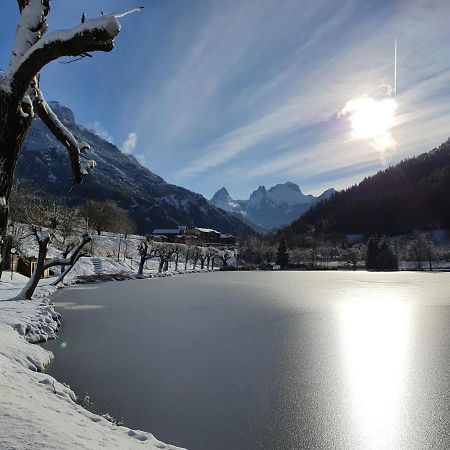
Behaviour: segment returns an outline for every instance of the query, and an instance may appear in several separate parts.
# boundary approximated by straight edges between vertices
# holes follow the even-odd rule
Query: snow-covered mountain
[[[101,138],[92,131],[77,124],[72,111],[56,102],[49,104],[67,128],[69,128],[79,141],[90,143],[92,151],[88,158],[96,160],[97,166],[95,171],[85,179],[81,185],[77,185],[69,192],[72,186],[69,158],[66,150],[39,119],[34,120],[27,137],[19,160],[18,176],[26,180],[61,202],[72,205],[81,205],[88,199],[101,200],[114,200],[123,208],[127,210],[136,222],[140,234],[149,233],[155,228],[173,227],[178,225],[197,226],[216,229],[223,232],[238,235],[249,231],[249,227],[237,217],[215,206],[201,195],[178,186],[167,183],[160,177],[141,165],[134,156],[122,153],[117,147]]]
[[[266,190],[265,186],[260,186],[253,192],[248,200],[234,200],[230,195],[224,186],[212,197],[211,202],[218,207],[226,211],[242,217],[248,223],[267,230],[280,228],[289,224],[293,221],[297,219],[313,205],[319,201],[325,200],[331,197],[336,191],[332,188],[328,189],[319,196],[307,195],[302,192],[297,184],[291,182],[287,182],[282,184],[278,184]]]
[[[235,212],[240,212],[242,208],[240,204],[234,200],[233,200],[225,187],[220,188],[214,195],[210,201],[216,206],[226,211],[234,213]]]

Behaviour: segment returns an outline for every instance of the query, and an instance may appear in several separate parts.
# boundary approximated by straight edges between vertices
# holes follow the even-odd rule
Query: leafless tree
[[[178,270],[179,260],[181,256],[187,252],[187,247],[185,244],[177,243],[173,245],[173,254],[172,256],[174,260],[175,264],[175,271],[177,271]]]
[[[360,260],[361,260],[362,256],[362,255],[357,246],[353,246],[348,248],[342,253],[342,260],[347,264],[354,270],[356,270],[357,265]]]
[[[66,257],[53,258],[47,261],[46,259],[48,248],[54,235],[54,230],[45,230],[40,227],[34,226],[31,228],[38,244],[39,250],[36,268],[29,280],[21,292],[17,295],[16,299],[31,299],[39,281],[47,269],[57,266],[68,266],[68,267],[53,284],[58,284],[67,274],[79,259],[82,255],[81,252],[83,248],[91,239],[90,235],[84,234],[80,242],[69,251],[70,255],[66,254]]]
[[[184,260],[184,269],[186,272],[188,263],[192,255],[192,245],[190,241],[189,241],[185,243]]]
[[[121,208],[113,201],[109,200],[105,201],[88,201],[82,209],[82,214],[88,221],[90,227],[96,231],[99,237],[103,231],[108,231],[113,232],[118,231],[118,227],[122,218],[125,222],[127,216],[127,212]]]
[[[158,248],[153,247],[153,243],[149,236],[146,236],[140,243],[138,247],[138,251],[140,256],[140,261],[138,271],[138,277],[141,278],[143,277],[143,272],[146,261],[159,256],[159,252]]]
[[[201,246],[197,245],[196,245],[191,248],[191,258],[193,262],[193,269],[195,270],[197,266],[198,261],[202,258],[204,249]]]
[[[78,141],[60,121],[48,105],[40,88],[40,71],[50,62],[65,56],[83,57],[94,51],[110,52],[114,46],[114,41],[121,28],[117,18],[123,15],[105,15],[85,22],[73,28],[63,31],[47,33],[47,17],[50,12],[50,0],[17,0],[20,14],[15,40],[8,68],[0,78],[0,243],[3,247],[6,234],[10,196],[17,163],[25,137],[34,117],[38,116],[55,136],[66,148],[69,154],[74,182],[79,184],[85,175],[94,167],[95,163],[82,156],[89,149],[89,145]]]
[[[136,231],[136,225],[134,221],[129,217],[128,212],[120,208],[119,207],[120,212],[116,217],[116,222],[114,228],[119,234],[119,241],[117,258],[118,262],[120,260],[120,256],[122,241],[125,247],[123,255],[124,255],[124,261],[128,250],[128,236]]]
[[[222,268],[227,267],[228,265],[228,260],[229,260],[235,255],[230,250],[226,249],[220,252],[220,256],[222,263]]]
[[[88,256],[88,252],[82,251],[86,245],[91,241],[91,236],[88,234],[84,234],[81,239],[81,240],[77,245],[73,242],[67,246],[62,255],[62,258],[58,262],[53,265],[57,265],[61,266],[61,273],[59,277],[51,284],[55,286],[62,282],[65,277],[79,260],[81,257]],[[46,269],[44,266],[44,270]]]
[[[410,259],[416,262],[416,266],[418,270],[423,270],[423,261],[427,261],[429,265],[429,270],[432,271],[434,266],[432,264],[436,254],[436,249],[432,240],[429,234],[417,232],[414,232],[409,240],[408,245],[408,255]]]

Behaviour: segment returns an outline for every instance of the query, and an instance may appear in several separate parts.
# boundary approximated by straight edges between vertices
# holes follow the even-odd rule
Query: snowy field
[[[56,332],[60,325],[60,316],[55,310],[49,297],[57,288],[51,286],[52,278],[41,280],[32,301],[10,301],[24,286],[28,278],[16,273],[4,272],[0,287],[0,407],[0,449],[73,449],[77,448],[94,449],[101,448],[130,449],[134,448],[171,449],[178,448],[160,442],[151,434],[116,425],[105,418],[91,413],[78,404],[75,395],[69,388],[41,371],[51,362],[53,355],[34,343],[57,338]],[[66,278],[64,285],[73,284],[77,277],[101,274],[121,274],[134,277],[139,261],[137,252],[138,236],[129,237],[126,258],[122,255],[117,261],[118,237],[113,235],[96,237],[89,250],[95,256],[81,259]],[[175,275],[174,269],[158,275],[156,261],[147,261],[143,276],[152,277]],[[49,255],[56,253],[58,249],[50,249]],[[189,268],[188,272],[198,272],[193,270]],[[184,273],[181,269],[175,273]]]

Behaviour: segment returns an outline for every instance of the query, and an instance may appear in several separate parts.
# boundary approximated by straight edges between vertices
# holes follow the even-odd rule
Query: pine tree
[[[398,270],[398,261],[396,256],[393,251],[391,246],[389,244],[386,239],[382,239],[378,247],[378,250],[375,262],[375,270],[384,271],[391,271]]]
[[[289,264],[289,254],[287,250],[287,246],[285,237],[282,237],[279,243],[276,256],[276,262],[280,267],[281,269],[285,269]]]
[[[373,236],[369,238],[367,246],[366,267],[368,270],[383,271],[387,270],[389,271],[398,270],[398,261],[396,256],[388,242],[385,238],[380,238],[376,236]]]
[[[367,246],[366,267],[367,270],[375,270],[376,268],[376,257],[378,252],[379,238],[376,236],[371,236],[368,241]]]

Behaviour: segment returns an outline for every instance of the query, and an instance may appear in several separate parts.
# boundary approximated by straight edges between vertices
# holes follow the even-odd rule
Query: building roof
[[[213,229],[205,228],[196,227],[196,229],[200,231],[200,232],[207,233],[215,233],[219,234],[221,233]]]
[[[177,229],[154,229],[152,233],[152,234],[156,235],[160,235],[173,234],[178,235],[180,231],[179,228],[175,228]]]

